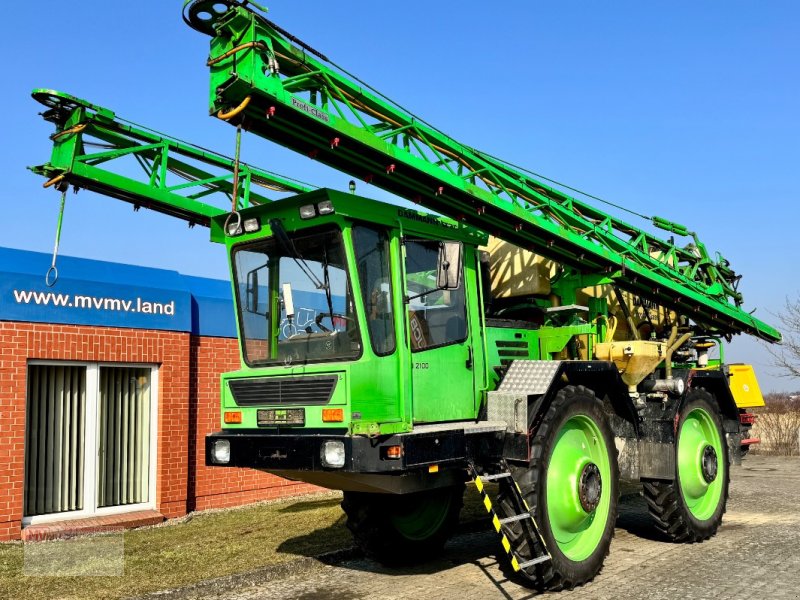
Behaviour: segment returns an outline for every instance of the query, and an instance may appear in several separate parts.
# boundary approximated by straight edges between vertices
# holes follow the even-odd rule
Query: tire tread
[[[545,458],[545,449],[558,418],[570,404],[580,399],[588,400],[602,413],[602,403],[588,387],[580,386],[566,386],[558,392],[542,418],[531,439],[531,459],[527,468],[515,467],[512,470],[531,512],[537,516],[537,524],[541,524],[544,511],[539,508],[539,497],[546,469]],[[597,567],[581,573],[570,574],[556,566],[552,560],[536,566],[535,577],[526,577],[540,589],[551,591],[571,590],[593,579],[601,569],[610,548],[610,541],[614,534],[613,525],[607,539],[602,541],[605,545]],[[612,436],[611,449],[612,478],[618,478],[618,469]],[[518,547],[518,553],[525,559],[533,556],[526,540]],[[612,524],[616,522],[618,503],[616,498],[611,504],[609,518]],[[616,484],[613,488],[619,492]]]
[[[725,513],[728,496],[729,472],[729,462],[727,458],[727,448],[723,437],[723,448],[726,453],[723,459],[725,463],[724,475],[726,479],[723,489],[721,510],[711,518],[705,526],[701,526],[692,519],[682,501],[676,472],[676,479],[670,482],[664,481],[646,481],[643,485],[643,492],[653,524],[658,531],[672,542],[689,543],[697,543],[707,540],[715,534]],[[702,388],[696,388],[687,399],[686,406],[698,399],[702,400],[712,408],[717,405],[712,395]]]

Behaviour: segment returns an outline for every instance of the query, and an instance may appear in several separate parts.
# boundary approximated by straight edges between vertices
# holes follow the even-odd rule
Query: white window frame
[[[24,517],[22,519],[22,527],[52,522],[121,514],[138,511],[156,509],[156,494],[158,454],[158,410],[160,402],[159,373],[159,365],[142,363],[29,360],[27,366],[81,366],[86,368],[86,411],[85,415],[83,509],[79,510]],[[149,497],[147,502],[98,508],[97,503],[97,473],[99,457],[98,432],[100,427],[99,402],[99,372],[102,367],[143,368],[150,370],[150,434]]]

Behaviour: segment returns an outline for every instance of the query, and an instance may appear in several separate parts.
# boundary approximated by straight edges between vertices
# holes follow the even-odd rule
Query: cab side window
[[[353,236],[355,253],[363,303],[365,308],[369,335],[373,350],[378,356],[389,355],[396,349],[390,271],[390,252],[389,239],[387,231],[361,225],[353,227]]]
[[[437,289],[436,279],[439,250],[439,242],[421,240],[407,240],[405,243],[406,261],[405,265],[407,294],[409,298],[408,312],[411,334],[411,351],[419,351],[464,341],[467,336],[465,294],[463,272],[460,279],[462,283],[458,289],[445,291]],[[462,264],[456,268],[464,270]]]

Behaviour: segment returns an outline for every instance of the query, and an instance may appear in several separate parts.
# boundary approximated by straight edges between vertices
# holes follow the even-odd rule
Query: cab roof
[[[224,226],[229,214],[213,217],[211,225],[211,241],[224,243],[228,241],[235,243],[249,239],[263,237],[270,220],[278,218],[288,232],[328,223],[347,224],[357,221],[384,225],[388,227],[401,228],[404,234],[410,233],[440,239],[456,240],[481,246],[487,242],[488,235],[479,229],[449,218],[327,188],[312,191],[268,203],[253,206],[240,211],[242,221],[255,218],[259,220],[260,232],[229,237],[224,235]],[[334,210],[333,214],[318,215],[309,219],[300,219],[300,206],[316,205],[327,200],[332,204]]]

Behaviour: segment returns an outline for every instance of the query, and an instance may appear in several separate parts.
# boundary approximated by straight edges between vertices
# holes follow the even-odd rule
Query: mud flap
[[[672,481],[675,475],[675,445],[670,443],[662,443],[643,440],[639,440],[637,447],[639,455],[639,477],[642,479],[652,479]]]

